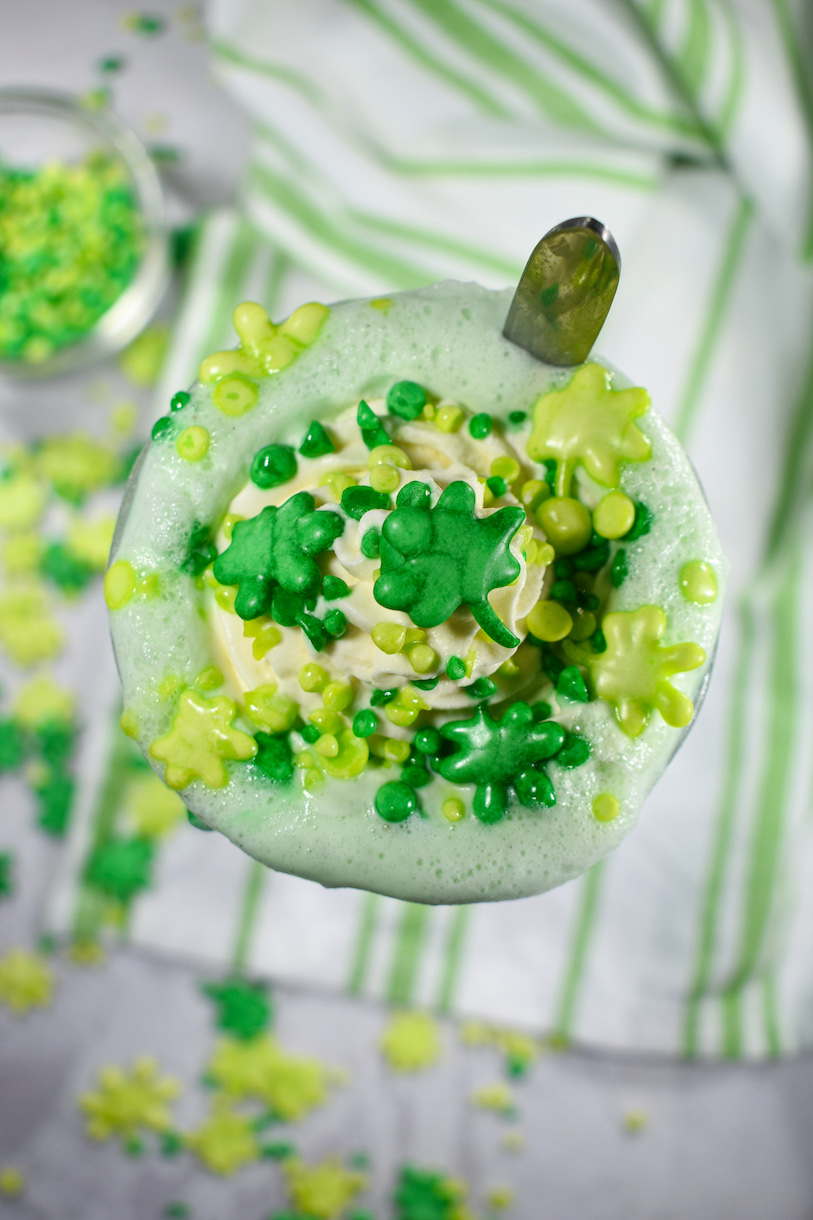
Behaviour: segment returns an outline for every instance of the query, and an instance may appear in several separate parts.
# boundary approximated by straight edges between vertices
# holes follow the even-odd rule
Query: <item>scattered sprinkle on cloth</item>
[[[803,626],[811,596],[811,375],[808,364],[813,317],[810,102],[797,64],[792,16],[779,6],[677,2],[673,5],[479,0],[465,7],[411,0],[335,4],[328,23],[320,0],[300,0],[281,25],[265,0],[216,0],[209,12],[215,72],[257,124],[241,212],[217,211],[202,222],[184,301],[157,390],[156,415],[193,379],[202,357],[234,342],[228,318],[238,300],[257,300],[278,320],[304,301],[380,294],[450,276],[500,287],[513,281],[546,228],[568,216],[592,213],[611,226],[625,261],[619,291],[599,345],[602,354],[646,388],[687,447],[703,482],[731,565],[731,589],[713,679],[697,725],[650,798],[638,828],[612,857],[581,879],[542,897],[491,906],[430,908],[351,891],[332,891],[260,868],[216,836],[182,824],[152,844],[148,884],[134,891],[119,933],[138,946],[254,974],[517,1027],[565,1043],[694,1057],[767,1057],[807,1048],[813,1040],[813,843],[810,820],[813,653]],[[86,868],[100,806],[85,793],[49,924],[64,933],[89,914]],[[120,749],[109,724],[107,758]]]

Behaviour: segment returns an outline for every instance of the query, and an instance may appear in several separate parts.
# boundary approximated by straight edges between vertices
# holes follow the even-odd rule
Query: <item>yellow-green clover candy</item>
[[[610,613],[605,616],[602,626],[607,645],[605,652],[591,657],[589,662],[595,694],[612,704],[619,726],[631,737],[639,736],[645,726],[652,710],[658,709],[666,723],[673,727],[685,727],[691,720],[694,710],[691,700],[672,686],[668,679],[675,674],[696,669],[705,662],[705,651],[697,643],[687,642],[663,648],[660,643],[667,623],[666,614],[658,606],[645,606],[635,611]]]
[[[234,701],[225,695],[210,700],[193,691],[188,690],[180,698],[179,707],[171,731],[151,744],[150,753],[154,759],[167,763],[165,781],[169,787],[181,789],[198,777],[210,788],[224,787],[229,780],[223,759],[246,761],[257,753],[257,745],[253,737],[231,726],[237,710]]]
[[[534,407],[534,427],[527,444],[529,456],[538,463],[551,458],[558,463],[556,495],[567,496],[570,476],[576,464],[581,462],[592,477],[603,486],[615,488],[620,480],[620,462],[648,460],[651,452],[650,442],[633,421],[647,411],[651,402],[647,391],[641,388],[615,391],[610,388],[608,372],[595,362],[581,367],[563,389],[551,391],[539,398]]]
[[[171,1119],[167,1104],[181,1090],[178,1082],[171,1078],[159,1076],[157,1063],[149,1057],[140,1057],[129,1072],[114,1065],[105,1066],[99,1073],[97,1091],[84,1094],[79,1098],[79,1106],[87,1116],[87,1133],[92,1139],[106,1140],[115,1134],[126,1140],[132,1139],[144,1128],[160,1131],[170,1128]]]
[[[273,325],[263,307],[253,302],[246,302],[237,306],[233,314],[233,324],[241,342],[237,350],[222,351],[206,358],[200,366],[199,377],[204,384],[213,382],[224,376],[238,373],[248,377],[263,377],[279,372],[293,362],[302,350],[314,342],[329,312],[327,306],[311,302],[300,307],[280,326]]]

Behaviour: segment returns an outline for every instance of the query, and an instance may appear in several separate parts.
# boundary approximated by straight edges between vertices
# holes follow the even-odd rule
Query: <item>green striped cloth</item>
[[[272,977],[522,1026],[593,1046],[697,1056],[765,1057],[813,1045],[813,750],[813,653],[805,605],[812,605],[810,523],[813,468],[813,294],[811,184],[813,110],[800,15],[789,1],[669,0],[392,0],[216,0],[209,16],[216,73],[256,122],[240,211],[221,211],[205,219],[158,406],[193,379],[201,356],[231,341],[229,312],[243,297],[260,300],[279,318],[305,300],[384,292],[450,276],[501,286],[513,281],[544,230],[567,216],[592,213],[611,225],[624,255],[621,288],[599,345],[603,354],[646,387],[689,449],[708,495],[732,569],[731,590],[713,681],[698,723],[648,802],[639,826],[616,854],[580,880],[536,899],[466,908],[428,908],[266,873],[216,836],[181,830],[162,848],[154,887],[131,912],[129,935],[137,945],[243,966]]]

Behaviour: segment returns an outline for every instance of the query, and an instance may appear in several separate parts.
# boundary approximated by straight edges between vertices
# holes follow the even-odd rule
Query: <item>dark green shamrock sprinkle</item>
[[[150,884],[154,847],[152,842],[144,838],[129,839],[112,837],[93,852],[85,869],[85,879],[88,884],[124,904],[130,901],[137,892],[147,888]]]
[[[221,983],[205,983],[202,987],[202,992],[216,1004],[216,1026],[240,1040],[250,1040],[269,1025],[271,1017],[271,1006],[266,987],[258,983],[251,983],[238,978]]]
[[[445,488],[435,506],[430,506],[431,492],[423,481],[412,481],[399,490],[396,509],[383,522],[381,551],[381,573],[372,591],[377,602],[386,608],[406,611],[417,626],[428,629],[444,622],[462,605],[468,606],[479,625],[493,640],[506,647],[516,647],[519,641],[495,613],[487,597],[492,590],[509,584],[519,575],[520,565],[509,549],[510,542],[525,517],[522,508],[505,507],[482,519],[475,516],[475,493],[469,484],[457,480]]]
[[[478,786],[472,806],[477,817],[487,823],[499,821],[508,809],[508,787],[513,787],[521,804],[531,807],[555,804],[553,787],[539,765],[557,753],[566,740],[565,730],[555,722],[536,723],[531,707],[526,703],[518,702],[508,706],[499,722],[491,716],[485,704],[480,704],[471,719],[447,723],[440,728],[440,734],[454,745],[455,752],[440,762],[438,769],[443,777],[453,783],[474,783]]]

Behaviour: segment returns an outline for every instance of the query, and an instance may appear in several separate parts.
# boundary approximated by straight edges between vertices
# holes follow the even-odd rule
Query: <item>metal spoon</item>
[[[617,245],[607,227],[591,217],[580,217],[565,221],[551,229],[534,249],[520,279],[503,330],[504,336],[542,361],[559,366],[573,366],[585,361],[606,319],[618,285],[621,261]]]

